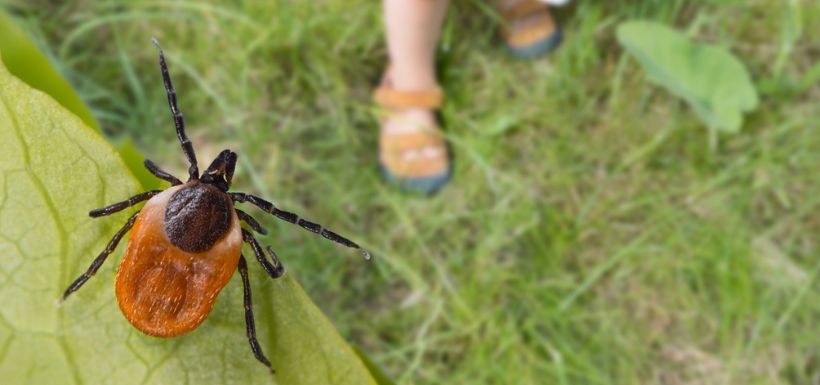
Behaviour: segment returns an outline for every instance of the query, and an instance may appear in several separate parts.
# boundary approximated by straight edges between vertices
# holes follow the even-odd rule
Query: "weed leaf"
[[[646,21],[629,21],[620,25],[617,30],[617,39],[624,48],[639,61],[651,81],[664,87],[674,94],[686,100],[706,125],[713,129],[733,133],[738,132],[742,125],[742,113],[753,110],[758,105],[758,97],[749,75],[743,63],[724,47],[695,43],[679,32],[660,24]]]

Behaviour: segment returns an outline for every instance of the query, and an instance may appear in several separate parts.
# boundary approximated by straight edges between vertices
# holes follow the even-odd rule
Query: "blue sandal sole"
[[[505,43],[506,46],[511,55],[521,59],[534,59],[544,55],[552,51],[561,43],[563,36],[561,29],[556,29],[556,31],[551,35],[526,46],[515,46]]]
[[[425,194],[432,194],[437,192],[447,184],[451,178],[452,174],[452,167],[448,168],[446,172],[439,174],[423,177],[409,178],[399,177],[391,173],[381,162],[379,165],[383,176],[388,182],[398,185],[403,191],[408,191]]]

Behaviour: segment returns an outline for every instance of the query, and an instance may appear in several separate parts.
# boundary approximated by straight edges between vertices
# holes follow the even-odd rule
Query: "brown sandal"
[[[435,126],[418,131],[403,133],[388,133],[383,130],[380,134],[379,146],[380,150],[379,158],[382,171],[386,179],[399,185],[405,189],[425,193],[433,193],[445,185],[451,174],[451,167],[447,147],[439,127]],[[410,108],[439,109],[443,102],[443,93],[440,88],[421,91],[403,91],[393,88],[389,76],[390,71],[388,68],[379,86],[374,92],[374,101],[385,112],[381,118],[381,125],[399,110]]]
[[[523,0],[515,5],[499,11],[504,21],[501,32],[509,51],[515,56],[526,59],[538,57],[552,50],[559,45],[562,38],[561,30],[555,22],[546,4],[537,0]],[[514,22],[531,19],[532,23],[519,28],[511,28]]]

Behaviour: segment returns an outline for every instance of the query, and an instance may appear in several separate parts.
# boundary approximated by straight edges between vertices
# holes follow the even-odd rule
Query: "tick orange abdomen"
[[[116,280],[116,296],[121,310],[130,323],[145,334],[162,337],[173,337],[195,329],[209,314],[217,296],[236,270],[242,246],[241,228],[235,212],[231,209],[231,223],[227,233],[205,252],[185,252],[172,244],[164,230],[165,210],[170,197],[185,185],[173,187],[150,199],[141,210],[132,230],[125,256],[120,265]]]

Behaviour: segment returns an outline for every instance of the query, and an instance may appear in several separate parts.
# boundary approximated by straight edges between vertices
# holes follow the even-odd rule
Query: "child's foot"
[[[451,169],[448,151],[440,131],[440,127],[435,112],[441,105],[443,98],[441,90],[437,88],[421,91],[406,91],[394,89],[388,72],[374,94],[376,103],[384,108],[384,115],[381,120],[380,147],[379,157],[382,170],[386,179],[399,185],[404,189],[424,193],[433,193],[445,185],[449,179]]]
[[[504,20],[501,31],[508,49],[514,56],[526,59],[538,57],[553,50],[561,42],[561,31],[555,22],[547,5],[537,0],[500,0],[498,6]]]

